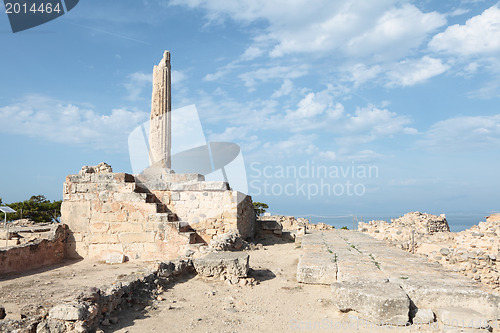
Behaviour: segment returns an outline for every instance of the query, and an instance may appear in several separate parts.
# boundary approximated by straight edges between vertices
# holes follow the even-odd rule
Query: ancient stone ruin
[[[69,175],[64,185],[64,201],[61,208],[62,220],[69,228],[69,236],[67,244],[67,256],[75,258],[90,258],[115,261],[132,260],[162,260],[195,253],[199,248],[215,238],[231,231],[235,231],[243,238],[253,237],[255,217],[251,197],[231,189],[228,183],[223,181],[205,181],[204,176],[199,174],[176,174],[171,168],[171,76],[170,53],[166,50],[162,59],[153,71],[153,86],[149,143],[150,167],[138,175],[112,172],[111,167],[103,163],[95,167],[83,167],[79,174]]]

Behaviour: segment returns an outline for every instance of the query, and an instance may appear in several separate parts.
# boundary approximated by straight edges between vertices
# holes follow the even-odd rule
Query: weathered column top
[[[154,67],[166,67],[170,68],[170,51],[166,51],[168,50],[164,51],[163,57],[157,66]]]

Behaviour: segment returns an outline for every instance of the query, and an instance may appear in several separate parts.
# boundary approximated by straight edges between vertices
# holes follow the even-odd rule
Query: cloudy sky
[[[0,195],[4,202],[23,200],[40,193],[51,199],[62,199],[62,184],[67,174],[77,173],[82,166],[106,161],[118,172],[132,172],[127,141],[132,130],[148,119],[151,100],[151,71],[166,49],[172,52],[173,86],[173,109],[195,104],[207,140],[239,143],[245,161],[248,190],[255,200],[269,203],[273,212],[296,214],[389,214],[417,210],[435,213],[461,213],[488,214],[500,210],[498,199],[500,154],[500,4],[494,1],[478,0],[431,1],[381,0],[308,1],[302,0],[141,0],[111,0],[107,1],[82,1],[71,12],[49,23],[15,34],[11,32],[7,15],[0,13],[1,60],[0,65]]]

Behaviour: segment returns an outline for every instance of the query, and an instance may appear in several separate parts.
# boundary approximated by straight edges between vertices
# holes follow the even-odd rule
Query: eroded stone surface
[[[193,259],[193,263],[196,271],[199,275],[207,277],[216,277],[220,276],[237,277],[246,277],[249,269],[249,255],[241,252],[212,252],[203,257],[199,258]]]
[[[332,283],[333,303],[341,311],[346,312],[354,309],[361,317],[378,325],[394,325],[405,326],[409,319],[409,311],[410,301],[406,294],[398,285],[389,282],[383,282],[345,281]]]
[[[335,254],[333,254],[326,252],[311,252],[302,254],[297,265],[297,281],[299,282],[311,284],[331,284],[337,281],[337,264]]]
[[[61,304],[52,308],[49,312],[49,317],[53,319],[72,321],[83,320],[88,315],[87,308],[80,304]]]

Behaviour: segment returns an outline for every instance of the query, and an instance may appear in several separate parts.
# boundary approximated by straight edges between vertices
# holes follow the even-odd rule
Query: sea
[[[352,214],[338,215],[296,215],[296,217],[303,217],[308,219],[312,223],[317,223],[321,222],[339,228],[346,227],[351,230],[356,225],[356,221],[363,222],[368,222],[374,220],[381,220],[389,222],[393,219],[400,217],[405,214],[399,214],[372,214],[356,215]],[[458,213],[456,214],[446,214],[446,218],[452,232],[458,232],[469,228],[474,225],[476,225],[480,222],[486,220],[486,214],[474,214],[466,213],[462,214]]]

